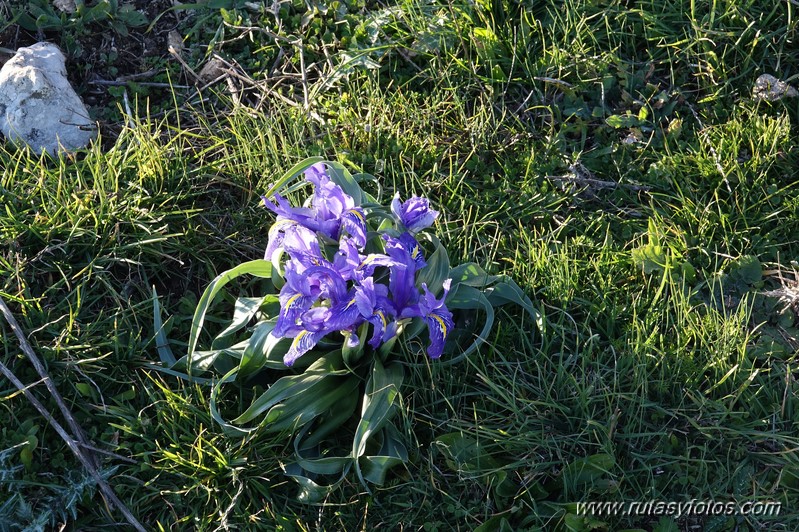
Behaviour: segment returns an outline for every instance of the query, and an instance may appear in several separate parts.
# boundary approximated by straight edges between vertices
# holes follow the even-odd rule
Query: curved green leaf
[[[289,369],[283,362],[283,357],[288,351],[291,346],[291,338],[276,338],[270,334],[275,327],[276,318],[257,323],[241,355],[241,362],[239,366],[239,380],[257,373],[263,369],[267,368],[285,371]]]
[[[492,305],[481,291],[473,287],[466,284],[457,284],[450,292],[445,303],[449,309],[465,309],[469,310],[482,309],[486,314],[484,326],[477,339],[464,351],[459,355],[451,359],[439,361],[438,364],[444,365],[448,366],[459,362],[468,356],[473,352],[483,343],[487,341],[494,321],[494,310]]]
[[[395,466],[408,462],[408,457],[407,450],[401,441],[396,430],[392,425],[387,424],[381,432],[382,440],[382,445],[380,450],[374,455],[369,455],[360,457],[359,462],[359,467],[364,479],[376,485],[382,485],[389,470]]]
[[[352,450],[352,457],[357,460],[365,454],[367,443],[372,436],[383,427],[395,412],[400,387],[403,380],[403,370],[401,364],[393,363],[384,367],[379,358],[375,358],[373,361],[371,377],[367,382],[364,398],[361,419],[356,430]],[[362,483],[366,485],[364,475],[360,467],[360,462],[356,461],[356,471]]]
[[[318,156],[312,156],[314,157],[309,157],[298,163],[281,176],[267,191],[264,195],[269,198],[279,191],[288,183],[313,165],[324,161],[324,157]]]
[[[427,258],[427,266],[419,271],[416,280],[417,286],[421,287],[422,283],[426,283],[430,291],[434,294],[439,294],[442,289],[444,281],[449,278],[450,270],[450,264],[447,252],[438,238],[428,233],[422,233],[418,235],[419,239],[428,241],[432,243],[435,249],[433,253]]]
[[[233,337],[234,334],[246,326],[267,299],[276,299],[276,296],[269,294],[270,295],[258,297],[238,297],[234,306],[234,313],[231,323],[221,332],[217,336],[213,341],[211,347],[213,349],[221,349],[226,347],[225,342]]]
[[[356,206],[360,206],[363,202],[363,192],[360,186],[349,171],[340,163],[332,161],[323,161],[328,168],[328,173],[332,181],[341,187],[344,192],[352,197]]]
[[[358,393],[352,393],[341,400],[327,415],[323,417],[313,426],[309,436],[299,435],[295,441],[295,449],[300,457],[300,451],[310,449],[316,447],[323,440],[338,429],[351,418],[360,399],[361,395]],[[309,431],[305,431],[305,435]]]
[[[531,300],[517,284],[509,277],[505,275],[489,275],[476,263],[471,262],[460,265],[452,269],[449,274],[454,285],[460,284],[483,289],[488,300],[494,307],[510,303],[515,303],[524,309],[534,320],[540,332],[543,333],[544,324],[539,311],[533,305]]]
[[[199,301],[193,318],[187,352],[188,362],[187,373],[191,374],[194,367],[194,362],[192,358],[195,352],[207,311],[216,296],[222,288],[232,280],[242,275],[248,274],[264,278],[271,278],[272,264],[265,260],[255,260],[243,263],[219,275],[211,282],[203,293]]]
[[[153,317],[156,345],[156,349],[163,364],[170,366],[175,365],[176,359],[169,345],[168,339],[165,333],[161,317],[161,309],[157,292],[153,285]]]
[[[261,424],[268,432],[281,432],[285,430],[295,431],[300,427],[335,409],[340,402],[349,395],[355,393],[361,382],[355,375],[345,379],[338,377],[328,377],[323,386],[318,387],[313,394],[307,392],[302,398],[296,395],[282,404],[272,407]]]
[[[299,464],[291,464],[285,467],[285,473],[299,484],[300,488],[297,498],[300,502],[311,503],[318,502],[322,500],[341,484],[349,471],[351,464],[347,465],[337,481],[328,485],[321,485],[317,483],[309,477]]]
[[[323,374],[312,374],[304,373],[299,375],[281,377],[262,394],[239,416],[232,421],[237,425],[247,423],[268,412],[274,406],[285,402],[294,397],[304,394],[312,396],[331,388],[331,376]]]

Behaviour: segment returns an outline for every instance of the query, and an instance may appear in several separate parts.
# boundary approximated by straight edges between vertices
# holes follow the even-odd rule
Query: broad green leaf
[[[313,156],[305,159],[294,166],[281,176],[267,191],[264,195],[268,198],[270,198],[279,191],[292,180],[301,174],[313,165],[324,161],[324,158],[319,156]]]
[[[437,362],[442,365],[451,365],[459,362],[468,356],[478,348],[482,343],[487,342],[494,320],[494,310],[492,305],[481,291],[473,287],[466,284],[458,284],[451,290],[447,299],[446,304],[449,309],[465,309],[469,310],[478,309],[482,309],[486,315],[484,325],[476,340],[464,351],[459,355],[451,359]]]
[[[286,430],[295,431],[300,427],[336,409],[340,402],[350,395],[356,394],[361,382],[359,378],[354,375],[346,379],[339,377],[329,377],[325,387],[321,388],[313,394],[307,393],[303,397],[295,396],[283,403],[275,406],[268,412],[262,424],[268,432],[282,432]]]
[[[365,455],[359,458],[359,466],[363,479],[371,483],[378,485],[382,485],[385,481],[386,476],[389,470],[395,466],[408,462],[408,456],[407,451],[397,434],[396,430],[392,425],[388,424],[381,430],[382,442],[381,449],[374,455]]]
[[[231,339],[235,333],[245,327],[266,300],[268,298],[274,298],[277,296],[271,295],[259,297],[238,297],[235,303],[233,319],[226,329],[219,333],[212,343],[211,349],[220,349],[226,347],[225,341]]]
[[[211,282],[203,293],[199,301],[193,318],[187,352],[188,362],[188,373],[191,374],[194,367],[194,362],[192,358],[195,352],[206,314],[215,297],[224,286],[234,279],[242,275],[248,274],[264,278],[271,278],[272,266],[270,262],[263,260],[255,260],[243,263],[219,275]]]
[[[607,124],[615,129],[620,129],[640,126],[646,122],[641,120],[638,116],[627,114],[629,115],[615,115],[609,116],[606,120]]]
[[[474,532],[511,532],[514,530],[509,523],[505,516],[494,516],[486,521],[475,529]]]
[[[600,453],[580,458],[575,460],[566,466],[561,473],[564,484],[570,487],[593,483],[602,477],[608,474],[615,464],[615,459],[612,455],[605,453]]]
[[[365,478],[358,459],[365,454],[367,442],[376,432],[380,430],[393,414],[396,408],[396,403],[403,378],[403,370],[400,364],[394,363],[384,367],[379,358],[374,358],[371,376],[367,383],[363,403],[362,415],[353,440],[352,455],[356,460],[356,471],[361,481],[365,486]]]
[[[168,366],[175,365],[176,359],[169,345],[169,341],[163,329],[163,324],[161,318],[161,309],[157,292],[153,285],[153,307],[154,325],[156,348],[162,363]]]
[[[328,168],[328,173],[332,181],[341,187],[344,192],[352,197],[356,206],[360,206],[363,202],[363,192],[360,186],[349,171],[341,163],[330,161],[325,161],[325,164]]]
[[[763,271],[762,266],[757,257],[750,255],[746,255],[740,257],[734,261],[730,269],[730,277],[739,279],[748,285],[754,285],[763,279]]]
[[[500,462],[484,449],[479,440],[459,432],[453,432],[438,437],[435,441],[436,445],[444,451],[447,457],[447,465],[454,471],[462,475],[482,476],[488,473],[497,471],[503,466]]]
[[[642,269],[643,273],[648,275],[655,272],[662,272],[666,270],[668,263],[668,259],[667,250],[662,246],[652,243],[648,243],[637,248],[632,251],[632,259],[635,265]]]
[[[428,233],[421,233],[418,238],[431,242],[435,248],[434,252],[427,259],[427,266],[419,271],[416,281],[419,288],[424,282],[433,294],[438,294],[442,291],[443,282],[449,277],[450,269],[450,265],[448,255],[446,250],[441,243],[438,238]]]

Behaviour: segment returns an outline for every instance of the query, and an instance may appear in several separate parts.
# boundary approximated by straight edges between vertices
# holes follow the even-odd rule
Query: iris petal
[[[424,317],[425,321],[428,326],[430,342],[427,352],[429,357],[433,359],[441,358],[446,338],[454,326],[451,313],[445,309],[446,312],[442,312],[440,308]]]
[[[283,361],[286,366],[291,367],[298,358],[313,348],[325,334],[324,332],[312,332],[305,330],[301,330],[294,339],[289,350],[285,355]]]
[[[346,211],[341,218],[341,230],[347,232],[352,238],[358,248],[363,248],[366,243],[366,221],[362,210],[358,208],[354,208]]]
[[[407,230],[413,233],[416,233],[432,225],[440,212],[431,209],[430,204],[428,199],[414,195],[404,202],[400,202],[399,194],[397,193],[391,203],[391,209],[394,215]]]
[[[274,328],[272,334],[278,338],[287,336],[297,324],[298,318],[311,307],[317,298],[310,296],[304,296],[300,293],[296,293],[287,299],[286,302],[281,304],[281,308]]]

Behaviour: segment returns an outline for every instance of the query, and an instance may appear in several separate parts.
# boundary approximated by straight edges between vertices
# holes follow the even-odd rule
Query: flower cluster
[[[370,234],[365,210],[329,178],[325,165],[319,162],[306,170],[304,178],[315,186],[309,207],[294,207],[282,196],[275,194],[274,201],[264,197],[265,206],[278,216],[270,231],[265,258],[279,266],[283,253],[289,257],[283,266],[285,282],[279,294],[281,308],[272,335],[278,338],[294,338],[283,362],[289,367],[327,335],[336,332],[342,333],[349,347],[359,346],[358,329],[366,323],[374,329],[368,344],[375,349],[398,334],[400,324],[413,318],[422,318],[428,327],[430,342],[427,352],[431,358],[440,358],[448,334],[453,328],[452,315],[444,303],[450,288],[450,279],[443,282],[444,294],[438,299],[423,282],[421,292],[416,284],[416,273],[426,266],[423,250],[414,235],[433,224],[439,212],[431,209],[427,199],[414,196],[403,203],[397,194],[391,204],[397,230]],[[366,253],[367,241],[374,242],[377,253]],[[335,252],[326,251],[337,246]]]

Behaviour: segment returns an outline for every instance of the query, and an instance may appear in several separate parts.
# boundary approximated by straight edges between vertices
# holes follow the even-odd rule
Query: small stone
[[[197,75],[197,85],[205,85],[217,80],[225,74],[226,65],[223,61],[216,57],[212,57],[202,68]]]
[[[97,133],[95,124],[90,120],[88,111],[66,78],[65,57],[56,45],[44,42],[18,49],[16,54],[0,69],[0,130],[9,140],[26,144],[39,153],[46,151],[53,155],[61,151],[72,151],[86,146]]]
[[[173,30],[168,33],[167,38],[167,47],[169,52],[180,56],[184,48],[183,42],[183,38],[181,37],[180,33],[175,30]]]
[[[799,96],[799,92],[793,87],[787,83],[768,74],[763,74],[757,78],[753,91],[754,98],[758,100],[772,101],[777,101],[787,97],[794,97]]]
[[[54,0],[53,4],[56,8],[65,13],[72,14],[76,12],[76,4],[74,0]]]

